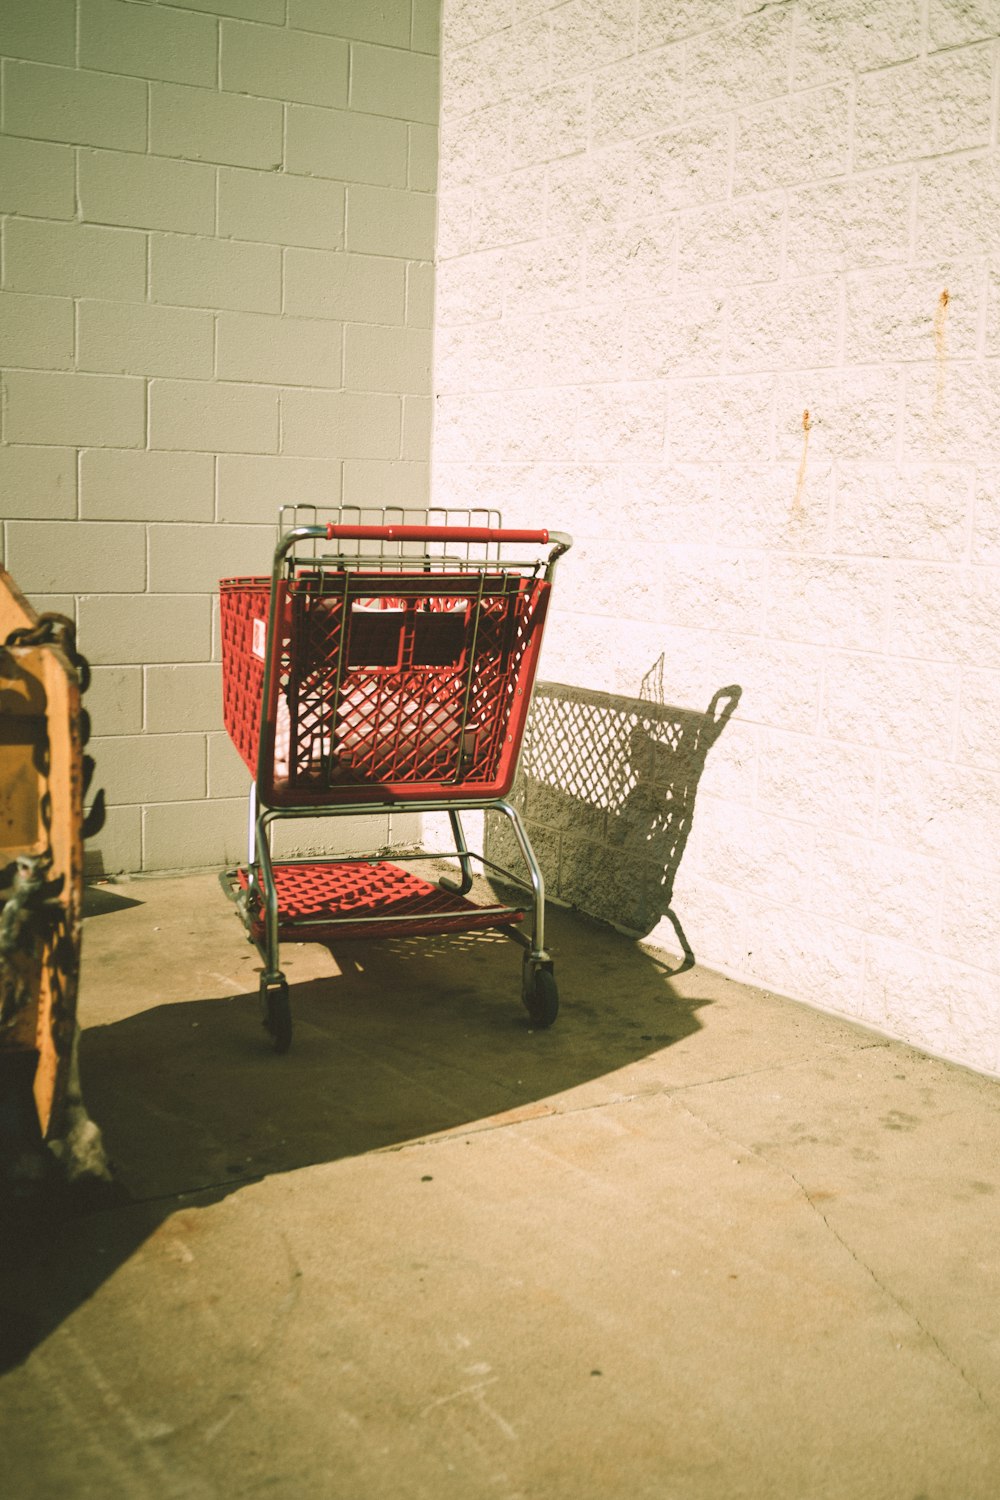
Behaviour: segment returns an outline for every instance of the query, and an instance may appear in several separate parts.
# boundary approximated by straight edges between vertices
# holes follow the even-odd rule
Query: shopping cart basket
[[[283,507],[271,577],[224,578],[220,584],[225,727],[251,773],[247,866],[222,876],[264,964],[260,988],[263,1021],[278,1052],[287,1051],[293,1035],[287,985],[279,963],[279,942],[445,933],[500,927],[523,946],[522,999],[535,1026],[551,1026],[559,1007],[552,960],[544,944],[544,880],[518,812],[507,799],[520,751],[556,561],[572,543],[562,532],[503,528],[497,511],[446,511],[411,512]],[[385,860],[378,852],[278,860],[272,849],[272,826],[281,819],[360,816],[392,811],[447,812],[460,878],[424,879],[398,860],[431,858],[426,850]],[[460,815],[492,808],[510,820],[527,873],[504,870],[468,847]],[[528,902],[472,901],[473,861],[531,897]]]

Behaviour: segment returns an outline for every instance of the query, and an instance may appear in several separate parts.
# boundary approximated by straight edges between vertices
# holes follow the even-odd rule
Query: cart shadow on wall
[[[640,937],[648,936],[664,917],[671,923],[684,958],[671,973],[679,974],[694,966],[695,956],[673,904],[674,884],[692,826],[697,789],[707,756],[741,699],[740,686],[720,687],[703,713],[664,703],[663,655],[645,676],[638,699],[552,683],[536,683],[513,800],[525,818],[545,874],[549,895]],[[487,856],[504,865],[514,857],[510,833],[495,819],[487,834]]]

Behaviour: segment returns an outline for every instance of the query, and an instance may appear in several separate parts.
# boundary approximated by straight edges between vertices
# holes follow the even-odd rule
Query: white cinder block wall
[[[97,867],[110,871],[206,865],[235,857],[244,847],[246,773],[222,730],[216,588],[220,575],[266,570],[280,501],[425,503],[427,489],[438,68],[436,0],[5,0],[0,5],[0,214],[2,218],[0,508],[5,564],[35,605],[76,615],[81,648],[95,666],[91,707],[97,774],[110,802],[107,827],[88,849]]]
[[[628,698],[661,672],[664,702],[697,711],[725,684],[741,685],[741,706],[709,756],[673,903],[702,962],[853,1017],[986,1071],[1000,1068],[1000,203],[998,0],[562,0],[444,0],[433,493],[437,503],[497,502],[509,519],[566,527],[580,539],[564,568],[541,675]],[[612,852],[607,823],[581,817],[571,830],[534,823],[553,888],[568,899],[594,885]],[[652,937],[673,946],[673,930],[663,921]]]

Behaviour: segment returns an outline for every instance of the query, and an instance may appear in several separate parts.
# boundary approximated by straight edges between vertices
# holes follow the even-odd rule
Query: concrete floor
[[[286,1058],[268,1052],[257,1018],[255,958],[213,876],[193,876],[98,887],[84,934],[84,1088],[126,1191],[120,1202],[55,1221],[8,1266],[1,1289],[8,1359],[0,1384],[0,1494],[13,1500],[218,1500],[261,1495],[301,1500],[971,1500],[1000,1494],[1000,1085],[802,1007],[696,969],[676,979],[635,943],[565,912],[551,918],[564,1013],[550,1032],[532,1033],[519,1003],[519,950],[499,936],[286,950],[297,1036]]]

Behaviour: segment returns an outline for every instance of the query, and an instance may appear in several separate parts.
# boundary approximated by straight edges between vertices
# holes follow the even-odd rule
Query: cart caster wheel
[[[287,983],[283,980],[278,983],[270,986],[261,985],[261,995],[264,1011],[263,1024],[265,1029],[271,1037],[273,1049],[277,1054],[288,1053],[292,1039],[292,1024]]]
[[[527,972],[524,1002],[532,1023],[536,1028],[543,1029],[550,1027],[557,1018],[559,1007],[558,989],[551,969],[540,968]]]

